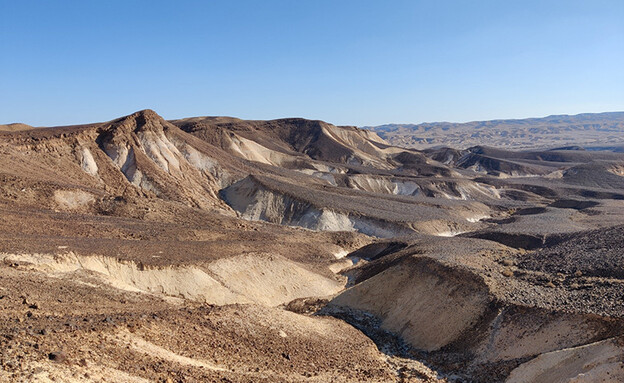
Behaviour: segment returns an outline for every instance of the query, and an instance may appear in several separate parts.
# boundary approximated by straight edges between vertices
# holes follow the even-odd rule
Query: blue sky
[[[168,119],[204,115],[226,115],[252,119],[267,119],[296,116],[324,120],[337,124],[368,125],[433,121],[463,121],[624,110],[624,1],[523,0],[469,1],[318,0],[196,1],[30,1],[0,0],[0,123],[19,122],[46,126],[108,120],[149,107]]]

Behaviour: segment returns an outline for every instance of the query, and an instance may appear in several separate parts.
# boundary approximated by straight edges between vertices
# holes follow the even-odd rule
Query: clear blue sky
[[[294,116],[325,120],[337,124],[374,125],[393,122],[458,121],[624,110],[624,1],[523,0],[463,1],[271,0],[239,1],[110,1],[50,1],[0,0],[0,123],[21,122],[41,126],[108,120],[149,107],[168,119],[202,115],[227,115],[258,120]]]

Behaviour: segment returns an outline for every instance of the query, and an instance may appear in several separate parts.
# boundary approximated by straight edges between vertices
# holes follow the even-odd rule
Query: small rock
[[[554,288],[555,286],[553,282],[551,281],[549,281],[545,286],[550,288]]]
[[[508,268],[502,271],[502,275],[506,277],[512,277],[514,274],[512,270]]]
[[[502,260],[504,261],[502,262],[504,266],[513,266],[514,264],[513,260],[509,259],[504,259],[506,260]]]
[[[574,274],[575,277],[580,277],[584,274],[579,270],[577,270]]]
[[[52,352],[48,354],[48,358],[52,361],[59,363],[62,363],[66,361],[67,359],[67,357],[65,353],[61,351],[57,351],[59,352]]]

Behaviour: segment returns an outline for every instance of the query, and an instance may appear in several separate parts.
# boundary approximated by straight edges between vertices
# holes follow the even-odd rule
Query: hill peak
[[[109,125],[117,130],[120,129],[124,131],[129,130],[148,130],[155,129],[159,130],[169,124],[166,120],[151,109],[144,109],[146,110],[141,110],[134,113],[111,121]]]

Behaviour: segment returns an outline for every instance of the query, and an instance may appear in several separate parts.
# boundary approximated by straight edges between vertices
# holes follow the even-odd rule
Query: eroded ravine
[[[145,266],[131,262],[122,262],[114,258],[101,256],[81,256],[70,252],[61,255],[45,254],[0,254],[0,261],[41,272],[60,278],[75,278],[85,273],[96,277],[104,283],[118,289],[221,305],[244,303],[253,303],[271,306],[277,306],[299,298],[314,296],[330,296],[342,290],[344,283],[337,279],[331,279],[312,272],[282,257],[276,256],[249,255],[218,260],[205,266],[187,266],[159,268]]]

